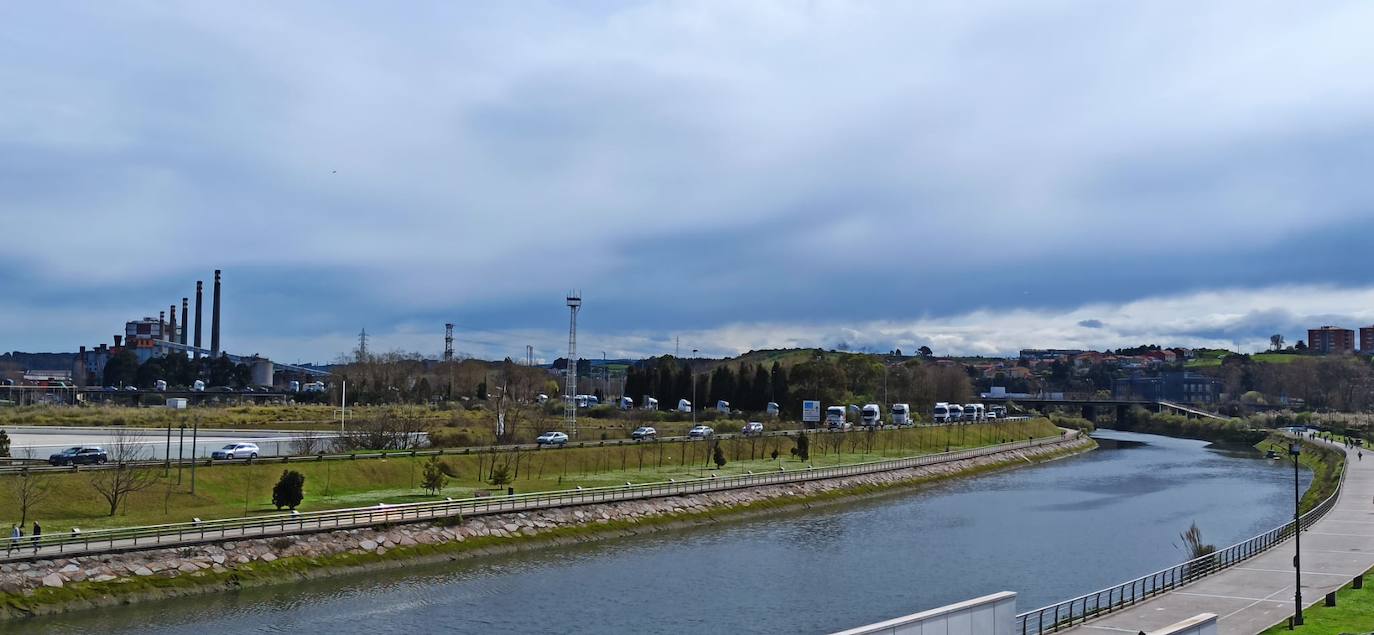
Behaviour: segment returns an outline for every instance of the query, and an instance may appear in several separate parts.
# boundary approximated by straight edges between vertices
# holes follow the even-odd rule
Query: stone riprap
[[[482,538],[510,539],[536,537],[555,528],[607,524],[614,520],[635,524],[651,518],[680,517],[688,523],[692,517],[766,501],[789,498],[804,499],[851,488],[892,486],[904,482],[952,476],[970,469],[1012,461],[1020,463],[1093,447],[1092,439],[1067,437],[1064,441],[1028,449],[1014,450],[966,460],[884,472],[822,480],[632,501],[583,505],[537,511],[452,519],[445,523],[430,522],[380,528],[342,530],[285,537],[225,541],[220,543],[103,555],[50,559],[0,565],[0,593],[30,596],[41,587],[59,587],[84,581],[117,583],[150,576],[173,578],[229,571],[251,563],[268,563],[285,558],[315,558],[345,554],[385,554],[392,550],[420,545],[442,545]]]

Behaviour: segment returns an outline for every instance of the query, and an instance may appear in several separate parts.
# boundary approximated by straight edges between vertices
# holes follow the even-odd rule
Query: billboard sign
[[[807,423],[819,423],[821,420],[821,406],[820,401],[810,400],[804,400],[802,406],[802,411],[803,415],[802,420]]]

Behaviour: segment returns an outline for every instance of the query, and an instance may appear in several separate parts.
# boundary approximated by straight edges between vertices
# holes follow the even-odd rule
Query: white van
[[[897,426],[905,426],[910,425],[911,421],[909,404],[904,403],[892,404],[890,411],[891,419],[891,424]]]
[[[870,404],[863,405],[861,412],[861,424],[866,427],[876,427],[882,425],[881,414],[881,408],[876,404]]]

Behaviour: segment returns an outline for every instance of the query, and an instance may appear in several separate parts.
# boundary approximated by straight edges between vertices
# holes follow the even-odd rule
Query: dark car
[[[66,449],[50,456],[48,462],[53,466],[103,464],[108,461],[108,456],[106,451],[99,447],[85,446],[79,446]]]

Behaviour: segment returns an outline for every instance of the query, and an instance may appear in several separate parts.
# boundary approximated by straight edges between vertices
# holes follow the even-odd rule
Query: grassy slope
[[[778,464],[767,457],[777,448],[783,466],[802,466],[789,452],[795,446],[791,438],[771,437],[753,440],[729,440],[721,443],[729,462],[720,472],[706,467],[708,444],[671,442],[618,447],[562,449],[492,455],[455,455],[442,458],[458,476],[436,495],[427,494],[420,487],[425,458],[404,457],[291,464],[290,468],[306,475],[304,511],[369,505],[379,502],[398,503],[464,497],[491,486],[479,480],[489,478],[491,462],[519,464],[519,475],[513,486],[523,492],[639,483],[696,477],[711,473],[730,474],[777,469]],[[53,493],[30,513],[52,531],[178,522],[276,512],[270,504],[271,489],[285,466],[271,462],[252,465],[222,465],[197,469],[197,495],[189,494],[190,469],[183,470],[181,486],[175,469],[148,489],[135,493],[117,516],[109,518],[107,503],[92,489],[87,474],[43,475]],[[973,425],[848,434],[813,436],[810,463],[819,466],[942,451],[947,441],[951,448],[973,447],[1013,436],[1049,436],[1058,432],[1045,420],[1027,423]],[[0,478],[0,523],[18,520],[12,483],[14,476]],[[831,440],[842,440],[844,448],[835,449]]]
[[[1296,631],[1289,631],[1286,621],[1265,631],[1262,635],[1297,632],[1306,635],[1337,635],[1369,632],[1374,626],[1374,586],[1357,590],[1346,584],[1337,592],[1337,607],[1318,606],[1304,610],[1304,625]],[[1366,579],[1374,574],[1374,570],[1365,573]]]

